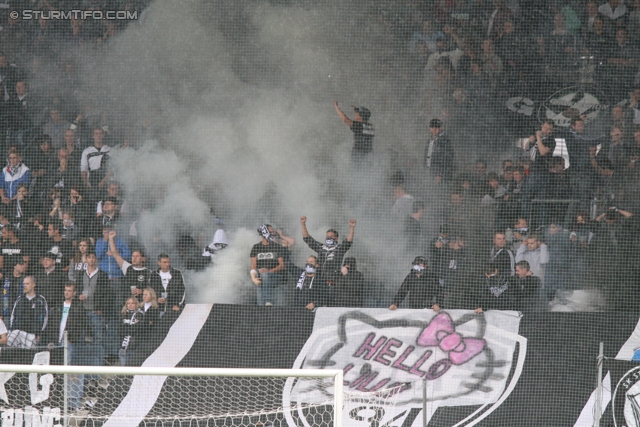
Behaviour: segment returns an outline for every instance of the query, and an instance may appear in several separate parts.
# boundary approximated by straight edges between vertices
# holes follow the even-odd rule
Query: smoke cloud
[[[293,256],[298,265],[310,254],[300,235],[299,217],[306,214],[311,235],[321,240],[327,228],[335,228],[346,238],[349,217],[358,219],[355,243],[349,255],[358,257],[359,268],[370,282],[370,304],[386,304],[387,293],[395,291],[415,254],[406,254],[400,226],[389,215],[393,202],[389,176],[422,156],[423,148],[419,124],[406,113],[415,109],[416,97],[406,96],[408,82],[390,76],[395,53],[378,49],[380,39],[389,36],[357,2],[281,5],[248,1],[206,2],[173,0],[153,3],[144,12],[142,18],[112,40],[97,54],[83,54],[78,56],[86,99],[119,110],[132,133],[146,121],[153,130],[136,148],[114,151],[112,164],[131,204],[144,210],[138,222],[139,237],[149,250],[152,265],[157,250],[170,248],[179,233],[191,234],[201,244],[210,242],[214,233],[210,210],[224,222],[232,244],[220,254],[212,268],[189,277],[191,302],[246,302],[252,286],[248,276],[250,248],[260,240],[253,229],[267,221],[298,240]],[[333,111],[333,98],[352,117],[350,104],[367,106],[373,113],[371,120],[376,127],[375,154],[368,167],[357,168],[349,162],[353,136]],[[416,186],[417,197],[428,189]]]

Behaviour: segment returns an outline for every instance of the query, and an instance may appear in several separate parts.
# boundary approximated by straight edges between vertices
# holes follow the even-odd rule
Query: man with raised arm
[[[124,282],[124,276],[120,267],[117,263],[114,257],[110,255],[109,240],[109,235],[114,229],[111,224],[104,224],[102,227],[102,239],[97,239],[95,247],[96,256],[98,257],[100,270],[104,272],[108,275],[109,282],[114,298],[114,308],[124,305],[130,293],[129,288],[126,288]],[[114,242],[118,250],[120,256],[128,260],[131,256],[131,252],[124,239],[114,236]]]
[[[116,236],[116,232],[112,230],[108,234],[109,253],[115,260],[122,271],[124,275],[124,281],[127,289],[131,289],[131,295],[136,296],[141,295],[144,289],[148,287],[150,282],[152,271],[145,267],[146,259],[142,249],[134,249],[131,254],[131,264],[127,261],[119,254],[115,240]]]
[[[350,230],[346,239],[341,243],[338,242],[338,232],[333,229],[327,229],[325,243],[321,244],[310,236],[306,227],[306,215],[300,218],[303,240],[314,251],[318,254],[318,262],[319,266],[318,271],[320,278],[330,286],[334,285],[341,275],[341,270],[343,257],[350,248],[352,244],[356,225],[356,219],[349,219]]]
[[[364,107],[353,107],[354,114],[354,118],[350,119],[339,107],[337,101],[333,101],[334,108],[342,121],[350,127],[354,135],[354,145],[352,151],[352,159],[356,161],[358,160],[362,160],[365,156],[373,151],[374,126],[368,121],[371,115],[371,111]]]

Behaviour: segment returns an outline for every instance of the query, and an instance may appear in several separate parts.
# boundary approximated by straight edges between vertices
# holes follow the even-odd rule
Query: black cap
[[[413,261],[412,264],[412,265],[416,265],[420,264],[427,265],[427,261],[425,257],[423,256],[416,256]]]
[[[432,119],[430,122],[429,127],[432,128],[441,128],[443,123],[442,122],[441,120],[437,119]]]
[[[354,110],[356,112],[361,116],[364,121],[369,121],[367,120],[371,117],[371,113],[370,110],[365,107],[361,107],[363,106],[359,107],[355,107]]]

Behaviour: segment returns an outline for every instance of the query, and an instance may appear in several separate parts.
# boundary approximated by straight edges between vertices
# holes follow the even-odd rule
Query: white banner
[[[490,413],[508,396],[519,378],[526,353],[526,339],[518,334],[520,315],[516,312],[489,311],[481,314],[462,310],[454,310],[437,313],[429,309],[421,310],[350,309],[322,308],[316,314],[313,332],[298,357],[293,368],[324,369],[342,369],[344,373],[344,387],[346,403],[344,410],[344,425],[356,426],[385,425],[392,421],[395,426],[420,426],[422,422],[423,394],[426,380],[427,418],[431,418],[438,407],[473,406],[473,411],[460,411],[460,418],[453,424],[471,426]],[[332,398],[332,390],[319,386],[312,386],[310,381],[290,381],[285,388],[284,397],[285,407],[294,403],[318,403]],[[311,425],[305,419],[304,410],[297,414],[306,425]],[[290,425],[295,425],[292,415],[287,415]],[[395,387],[394,392],[380,392]]]

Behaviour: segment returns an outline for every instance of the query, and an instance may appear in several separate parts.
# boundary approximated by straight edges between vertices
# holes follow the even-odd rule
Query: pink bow
[[[470,338],[466,338],[455,332],[452,320],[448,314],[443,312],[437,315],[422,332],[417,340],[417,344],[421,346],[437,346],[444,351],[449,353],[448,357],[453,365],[458,365],[464,364],[483,351],[486,344],[485,339]]]

